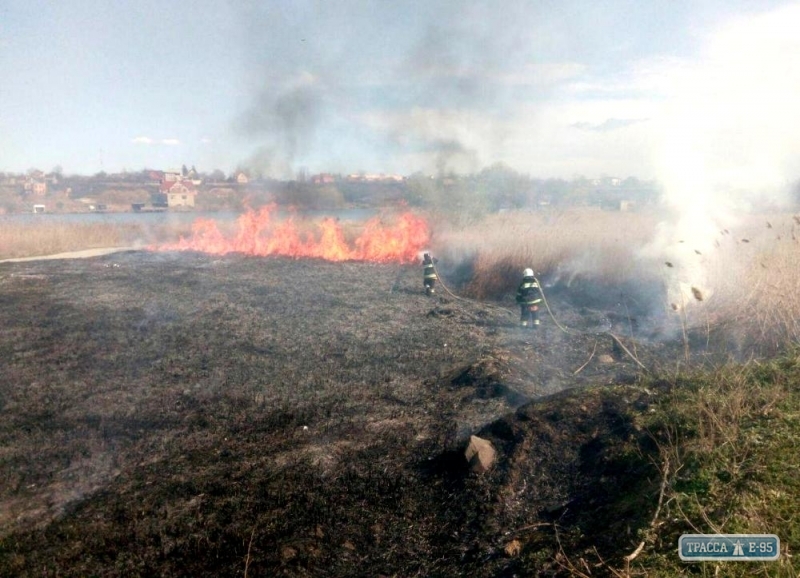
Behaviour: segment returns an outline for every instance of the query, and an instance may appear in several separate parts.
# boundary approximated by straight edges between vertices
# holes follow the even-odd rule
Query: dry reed
[[[460,229],[444,226],[435,232],[435,244],[446,257],[457,260],[469,255],[473,260],[473,277],[467,289],[471,295],[481,298],[500,295],[518,282],[522,269],[532,267],[538,275],[563,276],[568,284],[578,275],[584,275],[600,281],[627,280],[637,273],[632,257],[650,237],[656,218],[648,214],[612,212],[586,208],[577,208],[561,211],[517,212],[492,215],[468,228]]]
[[[675,321],[686,331],[702,331],[710,336],[716,331],[733,348],[745,353],[771,353],[800,341],[800,219],[791,213],[741,216],[737,222],[720,231],[704,250],[678,239],[661,254],[649,247],[646,255],[642,249],[654,242],[660,222],[667,221],[665,216],[655,213],[622,213],[583,208],[562,211],[516,212],[489,216],[467,227],[440,225],[434,233],[434,248],[441,260],[470,263],[470,280],[464,289],[474,298],[500,298],[514,290],[524,268],[533,267],[540,276],[569,285],[577,278],[608,285],[646,278],[659,279],[666,291],[664,296],[653,295],[653,307],[678,316]]]
[[[3,223],[0,227],[0,259],[41,256],[88,249],[143,245],[177,239],[180,234],[188,233],[188,225],[168,224],[148,226],[131,223],[118,224],[106,223],[57,223],[33,221],[22,223]]]

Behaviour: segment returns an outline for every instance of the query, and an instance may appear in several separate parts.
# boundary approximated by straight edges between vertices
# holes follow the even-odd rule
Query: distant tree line
[[[294,180],[275,180],[242,168],[228,174],[219,169],[203,173],[183,165],[180,170],[181,176],[201,183],[198,187],[198,203],[202,207],[204,192],[214,207],[256,206],[268,202],[304,208],[333,209],[349,206],[384,206],[403,202],[412,207],[472,217],[498,211],[551,206],[584,205],[618,205],[624,202],[641,205],[653,202],[660,194],[659,186],[653,181],[643,181],[633,177],[622,179],[606,177],[595,179],[578,176],[571,179],[535,178],[498,163],[471,175],[441,174],[433,176],[417,172],[403,179],[368,180],[327,174],[310,177],[303,168]],[[160,171],[146,170],[110,174],[99,172],[92,176],[64,175],[61,166],[56,166],[47,176],[57,178],[60,190],[69,190],[69,198],[93,197],[111,189],[126,191],[132,187],[143,190],[156,184]],[[45,176],[42,171],[30,169],[27,176]],[[795,193],[800,202],[800,184]],[[246,179],[236,179],[242,173]]]

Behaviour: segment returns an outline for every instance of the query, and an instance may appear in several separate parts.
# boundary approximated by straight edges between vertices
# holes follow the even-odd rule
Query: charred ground
[[[418,267],[194,254],[132,252],[91,259],[0,265],[0,465],[0,576],[153,576],[321,575],[484,576],[568,572],[559,551],[592,547],[613,561],[637,546],[636,533],[655,507],[660,477],[652,457],[657,448],[632,418],[659,398],[659,389],[637,385],[638,365],[597,329],[614,327],[614,313],[580,308],[555,289],[550,299],[562,322],[588,331],[568,336],[546,319],[538,334],[517,329],[515,313],[498,306],[423,294]],[[473,432],[490,439],[499,450],[499,464],[483,476],[469,472],[462,451]],[[655,364],[665,345],[639,346],[636,356],[647,365]],[[609,527],[628,538],[602,539]]]

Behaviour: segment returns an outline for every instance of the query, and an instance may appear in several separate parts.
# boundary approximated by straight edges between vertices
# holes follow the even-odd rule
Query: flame
[[[317,231],[311,232],[300,229],[292,217],[279,221],[273,219],[276,205],[268,205],[256,210],[250,210],[238,217],[234,234],[227,236],[221,232],[216,221],[200,217],[193,223],[190,238],[181,237],[177,243],[158,246],[155,250],[166,251],[196,251],[219,255],[236,252],[256,256],[288,256],[296,258],[317,258],[333,261],[363,261],[411,263],[416,261],[418,254],[429,242],[428,226],[424,219],[409,212],[400,215],[393,224],[387,225],[378,217],[365,222],[362,233],[349,244],[340,225],[333,217],[326,217],[317,226]]]

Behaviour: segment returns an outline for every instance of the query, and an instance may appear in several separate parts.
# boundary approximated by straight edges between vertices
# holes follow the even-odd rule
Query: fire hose
[[[599,335],[609,335],[623,351],[643,370],[647,373],[650,371],[641,362],[622,342],[620,338],[608,330],[592,332],[567,328],[560,324],[551,309],[548,302],[542,285],[534,275],[534,280],[537,284],[542,296],[542,300],[549,315],[556,326],[565,334],[598,336]],[[458,300],[479,304],[501,310],[515,316],[515,312],[505,307],[488,303],[457,295],[450,290],[443,281],[435,265],[432,266],[441,286],[449,295]],[[579,369],[583,369],[584,365]]]

